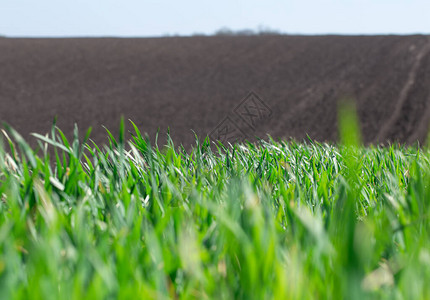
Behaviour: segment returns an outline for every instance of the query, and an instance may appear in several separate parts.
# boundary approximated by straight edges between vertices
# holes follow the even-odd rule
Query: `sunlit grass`
[[[401,147],[361,147],[357,142],[359,137],[350,139],[354,126],[343,125],[343,146],[325,144],[267,141],[215,148],[207,142],[197,143],[190,152],[174,146],[172,140],[164,147],[152,146],[136,127],[132,140],[126,142],[122,123],[117,141],[109,132],[110,146],[99,147],[90,141],[79,142],[77,129],[74,141],[68,141],[60,130],[54,128],[49,136],[36,135],[40,141],[40,150],[36,153],[13,129],[6,126],[0,156],[0,298],[41,299],[104,299],[166,298],[225,299],[352,299],[375,298],[398,299],[430,299],[430,228],[429,215],[430,183],[429,150]]]

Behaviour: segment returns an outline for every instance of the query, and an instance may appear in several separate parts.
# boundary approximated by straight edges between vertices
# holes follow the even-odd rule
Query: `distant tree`
[[[193,33],[192,36],[198,36],[196,37],[201,36],[206,36],[206,34],[205,33],[195,32],[197,33]]]
[[[226,27],[223,27],[221,28],[214,33],[214,35],[219,36],[230,36],[234,35],[234,32],[230,29]]]
[[[261,35],[280,35],[283,33],[278,30],[274,29],[273,29],[269,27],[263,26],[260,25],[258,29],[258,34]]]
[[[243,29],[241,30],[237,30],[235,33],[235,35],[244,36],[249,36],[258,34],[253,30],[251,29]]]
[[[251,29],[245,29],[233,30],[227,27],[223,27],[216,31],[212,34],[207,34],[199,32],[192,33],[191,36],[197,37],[210,36],[212,35],[217,36],[247,36],[270,35],[282,35],[283,33],[278,30],[272,29],[268,27],[264,26],[259,26],[257,30]],[[182,36],[177,33],[166,33],[162,35],[165,37],[177,37]]]
[[[278,35],[282,34],[280,31],[272,29],[267,27],[261,26],[256,30],[248,29],[233,30],[227,27],[223,27],[215,32],[214,35],[217,36],[244,36],[265,35]]]

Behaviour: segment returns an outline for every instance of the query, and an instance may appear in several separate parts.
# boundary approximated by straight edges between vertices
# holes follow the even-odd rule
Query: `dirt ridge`
[[[394,125],[399,118],[402,112],[402,108],[405,106],[405,102],[409,99],[411,89],[415,83],[418,70],[422,67],[422,61],[426,55],[428,55],[430,51],[430,38],[427,43],[423,45],[422,49],[417,53],[415,61],[408,75],[408,78],[403,87],[401,91],[397,102],[394,110],[391,116],[384,124],[379,131],[376,137],[375,142],[380,142],[387,138],[387,136],[392,129]]]

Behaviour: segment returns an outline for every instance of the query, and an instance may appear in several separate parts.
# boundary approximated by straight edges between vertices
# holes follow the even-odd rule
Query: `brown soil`
[[[360,117],[364,141],[368,143],[395,141],[411,143],[425,140],[430,119],[430,40],[426,35],[411,36],[234,36],[119,39],[0,39],[0,119],[9,123],[28,139],[30,132],[47,133],[54,117],[58,114],[58,126],[70,135],[76,122],[81,130],[93,126],[92,139],[99,143],[106,143],[106,134],[101,124],[117,133],[121,115],[134,121],[142,131],[154,137],[158,127],[163,134],[169,126],[174,142],[187,144],[194,143],[194,130],[198,136],[219,136],[219,128],[236,129],[242,138],[264,137],[269,134],[276,138],[294,137],[300,140],[308,136],[319,141],[337,141],[337,102],[346,96],[355,99]],[[255,97],[245,98],[251,91],[256,92]],[[227,117],[226,122],[217,127]]]

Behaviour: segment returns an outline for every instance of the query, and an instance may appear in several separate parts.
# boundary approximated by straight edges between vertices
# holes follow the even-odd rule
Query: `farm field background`
[[[0,299],[243,299],[430,299],[430,244],[429,240],[430,150],[426,143],[430,119],[430,38],[425,35],[397,36],[300,36],[271,34],[252,36],[204,36],[157,38],[86,38],[26,39],[0,38],[0,119],[3,123],[0,141]],[[234,126],[248,142],[221,145],[205,137],[216,130],[222,131]],[[252,118],[247,120],[238,112],[244,108]],[[256,96],[243,106],[250,92]],[[222,119],[231,122],[222,129]]]
[[[256,136],[264,139],[267,133],[276,138],[294,138],[301,142],[308,135],[315,141],[338,141],[337,117],[337,102],[344,97],[355,99],[365,144],[395,141],[411,144],[418,140],[422,143],[425,139],[430,119],[430,41],[427,35],[333,36],[262,35],[258,36],[206,36],[151,38],[86,38],[30,39],[0,38],[0,119],[9,123],[16,129],[34,146],[36,143],[30,132],[49,133],[52,120],[58,115],[58,125],[70,139],[73,134],[73,124],[77,123],[80,129],[93,128],[92,138],[98,145],[107,142],[102,124],[115,132],[121,116],[132,121],[153,139],[159,127],[161,140],[165,141],[167,128],[176,144],[182,143],[188,148],[195,140],[194,131],[201,140],[229,115],[251,140]],[[231,112],[250,91],[255,91],[273,112],[270,118],[257,124],[252,130]]]
[[[212,149],[208,140],[196,143],[191,151],[175,146],[170,139],[166,147],[157,147],[135,127],[132,138],[127,141],[123,121],[116,139],[113,133],[107,146],[100,146],[90,141],[79,142],[77,128],[73,140],[68,141],[61,130],[53,128],[49,136],[38,135],[39,151],[32,149],[16,131],[6,125],[0,155],[0,294],[2,298],[25,299],[118,299],[136,298],[169,299],[372,299],[429,299],[430,247],[429,241],[430,153],[427,148],[361,146],[357,119],[346,109],[339,119],[342,144],[302,143],[269,140]],[[52,145],[57,150],[47,151]]]

